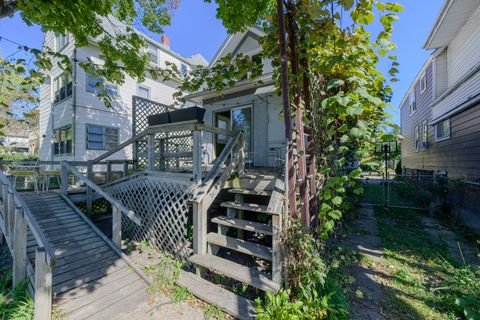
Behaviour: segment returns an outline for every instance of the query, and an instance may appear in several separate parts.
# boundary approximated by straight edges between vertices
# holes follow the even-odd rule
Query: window
[[[419,152],[420,142],[420,129],[418,125],[415,128],[415,137],[414,135],[415,141],[415,151]]]
[[[186,73],[187,71],[187,66],[186,65],[182,63],[181,66],[181,73]]]
[[[416,102],[415,91],[412,91],[412,92],[409,97],[409,107],[410,115],[412,115],[416,110]]]
[[[68,41],[68,36],[57,33],[55,33],[55,51],[58,52],[60,51],[67,45]]]
[[[423,121],[423,127],[422,138],[422,142],[427,142],[428,140],[428,123],[425,119],[425,121]]]
[[[426,79],[426,75],[424,72],[420,79],[421,94],[422,93],[426,90],[427,84]]]
[[[61,101],[71,96],[72,94],[72,79],[70,75],[70,74],[65,73],[60,76],[54,79],[54,103],[60,102]]]
[[[106,127],[97,125],[93,125],[87,124],[87,133],[86,137],[87,141],[87,149],[106,150],[112,149],[118,146],[119,136],[117,128]]]
[[[143,98],[148,99],[150,98],[150,89],[148,87],[142,86],[138,86],[137,89],[137,95]]]
[[[54,155],[72,154],[72,126],[68,126],[62,127],[54,130],[53,133],[53,151]]]
[[[118,97],[119,93],[118,92],[118,86],[115,84],[108,83],[104,84],[105,83],[104,79],[99,78],[92,76],[94,75],[87,74],[86,79],[86,91],[88,92],[97,94],[101,93],[102,89],[102,83],[107,94],[108,95],[112,97]]]
[[[148,52],[150,61],[154,63],[154,64],[158,64],[158,49],[155,45],[151,44],[149,44],[148,47]]]
[[[450,119],[446,119],[436,124],[436,140],[439,141],[444,140],[450,138]]]

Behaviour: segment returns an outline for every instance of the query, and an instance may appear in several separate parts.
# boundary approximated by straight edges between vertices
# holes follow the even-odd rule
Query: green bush
[[[27,288],[27,282],[25,281],[13,288],[11,288],[12,282],[12,274],[10,273],[5,277],[0,280],[0,319],[19,320],[31,320],[34,316],[34,305],[33,300],[30,295]]]
[[[13,153],[3,153],[5,154],[0,154],[0,160],[7,161],[38,161],[38,156],[33,155],[29,155]]]
[[[289,277],[288,282],[290,286],[290,291],[280,291],[275,295],[269,294],[263,303],[257,299],[258,318],[263,320],[290,319],[314,320],[321,319],[348,319],[348,302],[344,291],[332,272],[326,265],[321,255],[323,244],[307,230],[297,224],[288,229],[284,241],[286,266]]]
[[[398,175],[401,175],[402,173],[402,167],[401,160],[399,160],[396,165],[395,169],[395,173]]]

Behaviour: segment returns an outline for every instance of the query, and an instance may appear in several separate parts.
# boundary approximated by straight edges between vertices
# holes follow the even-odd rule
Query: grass
[[[394,180],[389,187],[388,203],[392,206],[411,207],[417,207],[424,208],[428,206],[432,199],[432,195],[416,185],[414,182],[406,180],[403,181],[399,180]],[[369,203],[380,205],[384,205],[384,185],[381,183],[363,183],[364,194],[364,198],[368,200]]]
[[[444,242],[430,237],[423,229],[421,219],[422,215],[416,211],[401,209],[391,209],[377,208],[376,213],[385,259],[383,266],[388,273],[384,276],[389,284],[385,287],[384,308],[389,317],[396,319],[466,319],[464,311],[469,308],[474,311],[480,306],[474,305],[480,301],[467,301],[469,296],[480,297],[480,268],[456,266],[453,258]],[[479,319],[474,316],[470,319]]]

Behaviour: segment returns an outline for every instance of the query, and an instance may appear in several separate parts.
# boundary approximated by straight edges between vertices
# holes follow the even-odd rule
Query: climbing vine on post
[[[402,12],[402,5],[378,0],[282,0],[282,7],[285,17],[288,65],[289,112],[295,124],[294,136],[297,160],[294,168],[297,178],[296,187],[300,195],[298,207],[290,208],[301,213],[303,225],[318,226],[319,234],[326,237],[346,208],[345,194],[347,190],[360,195],[363,191],[354,181],[361,173],[360,169],[354,169],[353,163],[361,159],[372,147],[371,142],[375,141],[381,127],[385,124],[386,114],[385,109],[391,95],[390,82],[396,81],[395,76],[398,72],[396,58],[388,53],[396,48],[391,39],[394,21],[398,20],[396,13]],[[277,10],[277,0],[215,0],[218,6],[217,15],[231,34],[255,25],[261,25],[266,34],[261,40],[263,58],[272,59],[274,69],[273,76],[276,81],[277,92],[281,93],[282,86],[279,29]],[[222,90],[226,87],[235,85],[235,79],[241,79],[241,74],[247,74],[247,69],[254,67],[245,56],[235,57],[228,56],[212,69],[187,76],[185,84],[179,89],[192,92],[206,82],[208,89]],[[379,71],[378,64],[381,58],[389,62],[388,78]],[[382,27],[378,34],[374,35],[367,30],[372,23],[379,23]],[[260,73],[250,73],[252,79]],[[311,210],[302,210],[309,205]],[[304,143],[304,133],[308,134]]]

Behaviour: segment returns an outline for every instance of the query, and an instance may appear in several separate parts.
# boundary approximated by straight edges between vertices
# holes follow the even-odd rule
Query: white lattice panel
[[[194,189],[191,182],[159,176],[140,176],[140,177],[110,186],[107,191],[123,203],[130,209],[140,216],[142,220],[142,225],[138,226],[130,221],[127,217],[123,217],[122,222],[122,230],[124,234],[137,241],[147,240],[153,246],[160,250],[167,251],[179,258],[186,260],[192,254],[191,243],[187,238],[187,226],[189,215],[189,200]]]

